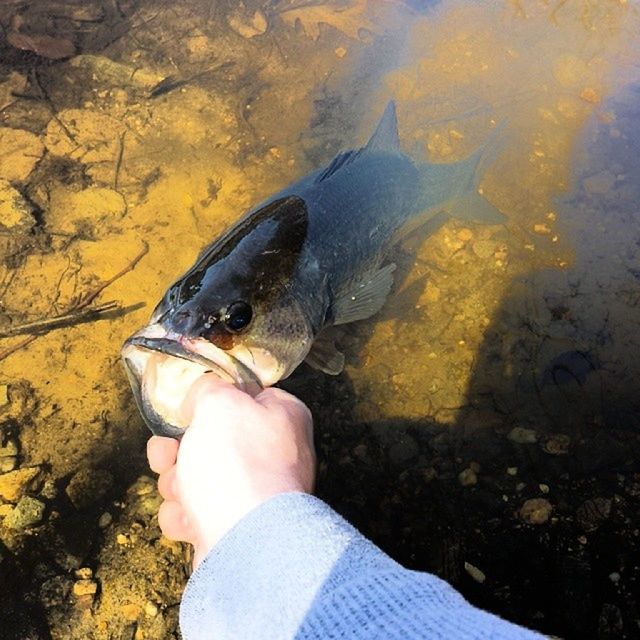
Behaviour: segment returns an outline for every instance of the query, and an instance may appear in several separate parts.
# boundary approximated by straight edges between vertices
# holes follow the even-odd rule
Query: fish
[[[452,217],[488,224],[502,224],[506,217],[477,192],[491,144],[487,145],[459,162],[417,164],[400,149],[395,102],[390,101],[370,139],[364,146],[340,152],[328,165],[310,173],[254,207],[204,249],[191,268],[170,286],[146,325],[125,341],[121,353],[137,405],[146,423],[154,434],[179,438],[189,424],[181,406],[188,389],[198,377],[210,371],[253,395],[289,376],[303,362],[332,376],[341,373],[345,359],[332,340],[330,328],[371,318],[382,308],[392,288],[395,265],[390,256],[392,248],[438,217]]]

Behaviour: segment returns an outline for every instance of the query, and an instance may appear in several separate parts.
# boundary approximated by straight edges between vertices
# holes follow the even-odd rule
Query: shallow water
[[[437,572],[477,604],[523,624],[563,637],[633,638],[640,634],[637,593],[640,480],[639,350],[640,254],[640,22],[637,5],[621,1],[495,2],[214,2],[154,3],[141,0],[31,3],[15,0],[0,7],[0,125],[0,328],[5,329],[78,309],[112,277],[95,302],[117,301],[120,307],[103,318],[46,332],[26,345],[29,334],[0,339],[0,462],[0,588],[13,596],[0,603],[0,626],[20,638],[175,638],[177,606],[186,574],[186,550],[161,538],[153,517],[159,501],[143,459],[146,435],[118,359],[121,342],[144,322],[169,283],[193,262],[200,249],[255,202],[331,159],[338,150],[364,143],[389,98],[397,100],[402,148],[417,161],[447,162],[463,158],[498,132],[499,142],[483,170],[482,193],[507,216],[503,226],[470,225],[456,220],[396,251],[400,277],[389,301],[377,318],[345,329],[346,371],[334,379],[302,367],[284,384],[312,405],[320,460],[319,493],[393,556],[412,567]],[[14,524],[21,492],[45,505],[43,514]],[[538,520],[521,508],[537,498]]]

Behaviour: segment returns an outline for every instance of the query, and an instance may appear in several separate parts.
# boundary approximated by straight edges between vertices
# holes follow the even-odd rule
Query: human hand
[[[313,441],[313,426],[310,411],[300,400],[280,389],[270,388],[253,397],[211,375],[205,374],[194,384],[183,404],[185,415],[191,416],[190,425],[180,441],[152,435],[147,446],[147,455],[151,469],[159,474],[158,489],[164,501],[159,510],[158,519],[163,534],[170,539],[185,541],[195,545],[194,569],[214,545],[246,514],[276,494],[295,491],[312,493],[314,485],[316,463]]]

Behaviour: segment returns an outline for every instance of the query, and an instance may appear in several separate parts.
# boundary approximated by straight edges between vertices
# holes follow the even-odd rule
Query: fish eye
[[[250,305],[242,301],[238,301],[231,304],[227,309],[224,319],[225,326],[231,333],[239,333],[245,329],[250,324],[252,317],[252,309]]]

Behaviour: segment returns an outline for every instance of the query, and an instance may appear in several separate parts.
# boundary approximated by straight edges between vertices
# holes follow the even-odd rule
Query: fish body
[[[372,317],[384,304],[393,283],[394,264],[388,261],[390,248],[417,227],[442,214],[492,223],[501,223],[504,217],[477,193],[478,169],[484,150],[458,163],[417,165],[399,149],[395,104],[390,102],[373,135],[365,147],[340,153],[327,167],[314,171],[254,208],[204,250],[193,266],[170,287],[153,314],[149,325],[132,336],[123,346],[123,356],[138,405],[150,429],[158,435],[180,436],[185,426],[179,405],[192,381],[206,371],[213,371],[250,391],[274,384],[289,375],[302,361],[333,375],[341,372],[345,360],[329,339],[325,328]]]

